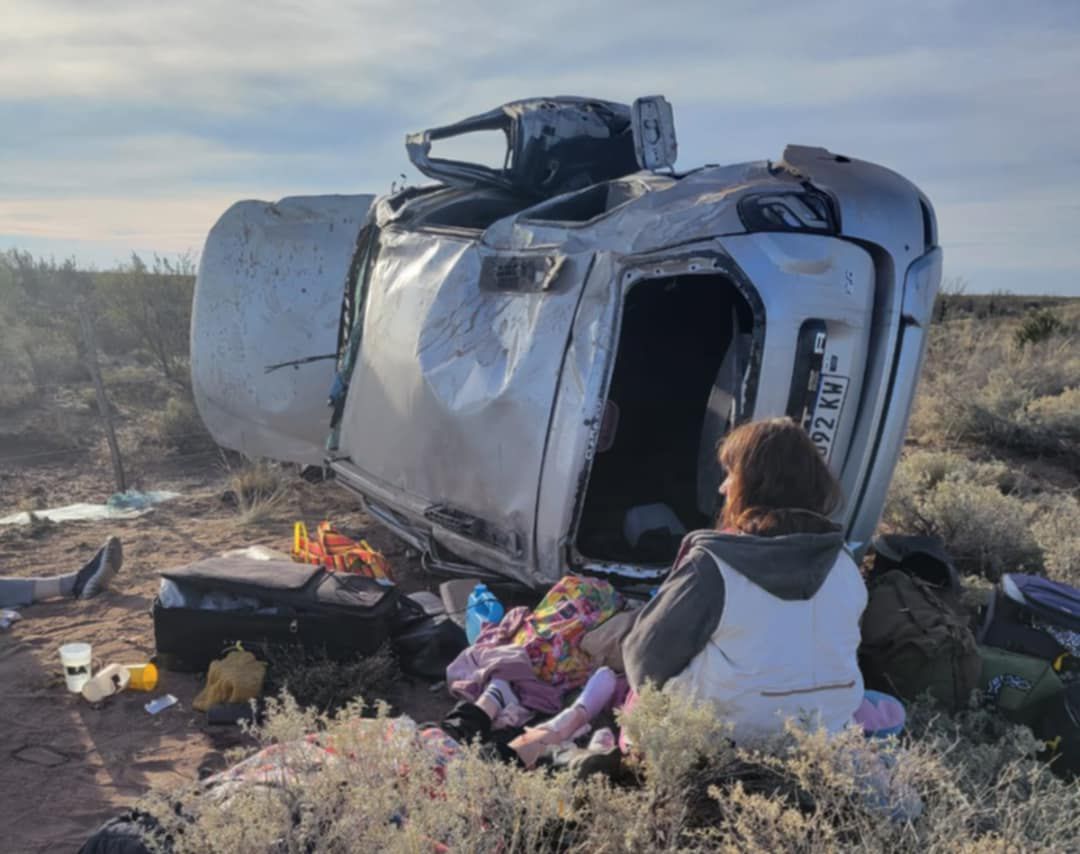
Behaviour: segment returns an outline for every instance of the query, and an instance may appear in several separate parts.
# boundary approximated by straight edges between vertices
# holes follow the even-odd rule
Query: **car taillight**
[[[738,203],[738,213],[745,228],[750,232],[773,231],[800,231],[824,234],[839,234],[839,217],[830,197],[818,190],[807,187],[801,191],[751,194],[743,197]]]

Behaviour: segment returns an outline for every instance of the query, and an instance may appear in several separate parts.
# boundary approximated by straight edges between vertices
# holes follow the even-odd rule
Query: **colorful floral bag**
[[[586,632],[607,620],[622,608],[622,598],[610,583],[602,580],[566,575],[551,588],[514,636],[512,643],[525,648],[538,678],[556,687],[574,688],[587,680],[593,665],[589,655],[580,646]]]

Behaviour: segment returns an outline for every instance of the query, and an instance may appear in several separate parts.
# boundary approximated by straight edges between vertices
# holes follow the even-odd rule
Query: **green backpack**
[[[978,649],[982,663],[979,685],[987,701],[995,705],[1000,712],[1011,721],[1039,729],[1048,707],[1048,701],[1064,692],[1064,684],[1049,662],[1043,659],[981,645]]]
[[[891,570],[877,577],[869,587],[867,607],[862,618],[862,642],[858,653],[866,687],[890,693],[909,701],[927,691],[948,709],[955,710],[967,707],[972,692],[978,688],[982,664],[973,635],[964,616],[935,592],[931,586],[901,570]]]

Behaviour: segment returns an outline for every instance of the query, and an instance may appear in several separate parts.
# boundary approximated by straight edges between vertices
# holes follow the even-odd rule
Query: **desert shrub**
[[[75,341],[53,340],[36,340],[26,345],[25,351],[31,377],[35,387],[44,391],[50,390],[57,385],[87,382],[91,378],[85,364],[81,359]]]
[[[919,444],[950,445],[961,442],[980,444],[989,447],[1006,447],[1031,454],[1055,454],[1080,463],[1075,445],[1064,440],[1057,430],[1029,413],[1029,408],[1039,399],[1056,396],[1080,384],[1080,340],[1075,336],[1058,336],[1023,346],[1016,345],[1004,321],[979,323],[969,318],[938,325],[932,329],[926,364],[910,422],[910,434]]]
[[[190,258],[182,257],[175,262],[156,255],[149,265],[137,255],[132,255],[129,264],[117,270],[97,275],[94,282],[104,310],[102,342],[104,347],[112,352],[129,352],[136,347],[142,347],[151,355],[153,363],[166,379],[181,381],[186,373],[194,282],[194,266]]]
[[[90,311],[96,314],[91,275],[77,269],[72,261],[58,263],[35,258],[26,252],[10,250],[0,254],[0,319],[5,329],[6,349],[16,352],[27,368],[35,389],[46,390],[59,383],[81,381],[88,377],[81,351],[80,312]]]
[[[999,462],[975,462],[950,452],[916,451],[907,455],[897,467],[882,520],[891,530],[940,536],[962,571],[994,579],[1003,571],[1044,571],[1052,577],[1071,583],[1080,582],[1080,503],[1069,492],[1038,487],[1030,477]]]
[[[1033,424],[1044,429],[1072,439],[1080,439],[1080,386],[1067,389],[1060,394],[1041,397],[1034,400],[1027,408],[1027,416]]]
[[[156,417],[156,438],[164,445],[184,453],[194,452],[214,448],[213,441],[192,401],[184,396],[174,396],[168,399],[164,408]]]
[[[1055,578],[1080,587],[1080,505],[1075,498],[1067,496],[1049,496],[1040,502],[1034,516],[1033,532],[1043,551],[1043,560],[1048,575]]]
[[[1043,563],[1043,554],[1031,527],[1036,508],[1025,500],[1031,489],[1029,482],[1000,463],[975,463],[953,453],[922,451],[909,454],[897,467],[883,517],[886,526],[899,531],[940,536],[961,570],[995,579],[1002,571],[1041,570]]]
[[[1066,330],[1066,326],[1054,312],[1046,309],[1041,309],[1030,313],[1024,317],[1019,326],[1014,332],[1014,342],[1020,347],[1045,341],[1054,335],[1062,333]]]
[[[777,851],[1073,850],[1080,842],[1080,823],[1073,790],[1033,757],[1039,746],[1026,728],[1012,727],[980,710],[949,718],[924,705],[911,709],[911,742],[868,740],[854,729],[832,738],[794,726],[767,745],[735,748],[725,737],[714,712],[646,690],[624,724],[640,746],[633,775],[620,787],[597,777],[577,783],[566,774],[529,771],[487,758],[477,746],[466,746],[438,772],[410,720],[365,719],[363,704],[356,702],[335,715],[317,714],[286,696],[270,702],[269,716],[253,735],[274,750],[261,756],[268,773],[265,783],[223,782],[150,795],[140,806],[161,822],[157,840],[170,836],[175,851],[409,852],[439,850],[484,852]]]
[[[269,664],[266,691],[273,694],[286,692],[299,704],[325,714],[336,712],[360,696],[387,697],[392,693],[400,675],[396,662],[388,647],[384,646],[373,654],[342,662],[328,658],[324,653],[312,653],[298,647],[271,647],[266,654]]]
[[[367,719],[363,705],[355,702],[335,716],[316,715],[287,697],[271,702],[267,722],[255,732],[263,744],[277,744],[275,786],[222,786],[208,797],[189,790],[178,797],[187,819],[171,810],[173,798],[151,799],[145,806],[174,837],[176,852],[293,851],[324,852],[434,850],[434,839],[447,843],[452,850],[522,852],[564,847],[543,845],[567,825],[573,792],[568,778],[526,774],[511,766],[483,760],[477,747],[467,745],[441,780],[432,769],[430,757],[418,743],[410,721],[391,726],[384,715]],[[318,743],[334,750],[330,755],[300,737],[318,731]]]
[[[178,397],[182,399],[190,399],[190,393],[178,394],[177,384],[163,380],[159,371],[141,361],[137,364],[122,364],[110,367],[102,373],[111,399],[120,403],[138,408],[164,407],[170,397]]]

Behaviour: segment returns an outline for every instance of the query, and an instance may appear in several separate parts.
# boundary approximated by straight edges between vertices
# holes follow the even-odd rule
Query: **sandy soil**
[[[111,589],[90,601],[56,600],[21,609],[22,620],[0,636],[0,747],[5,765],[0,781],[1,850],[17,852],[74,851],[101,822],[128,806],[151,787],[170,786],[198,778],[200,768],[217,770],[223,766],[223,751],[242,742],[237,728],[207,727],[204,716],[191,710],[191,700],[200,688],[199,676],[165,672],[154,694],[126,692],[96,709],[65,689],[57,651],[63,642],[90,641],[96,663],[146,661],[155,653],[150,609],[161,569],[209,556],[223,549],[258,543],[288,551],[294,519],[315,523],[327,517],[354,528],[372,528],[348,494],[334,483],[309,484],[298,480],[269,518],[257,525],[239,525],[236,510],[222,499],[227,478],[212,454],[143,464],[140,479],[145,488],[174,489],[184,495],[140,518],[121,522],[72,522],[31,533],[24,527],[0,527],[0,575],[45,575],[77,569],[111,533],[122,538],[125,562]],[[109,494],[110,469],[69,458],[28,459],[21,467],[9,467],[0,479],[0,516],[24,507],[29,496],[39,506],[102,500]],[[390,558],[406,589],[434,586],[401,544],[376,528],[368,538]],[[405,681],[396,698],[401,709],[422,719],[436,717],[450,704],[444,693],[432,694],[427,685]],[[155,717],[142,708],[148,698],[172,692],[181,702]]]

